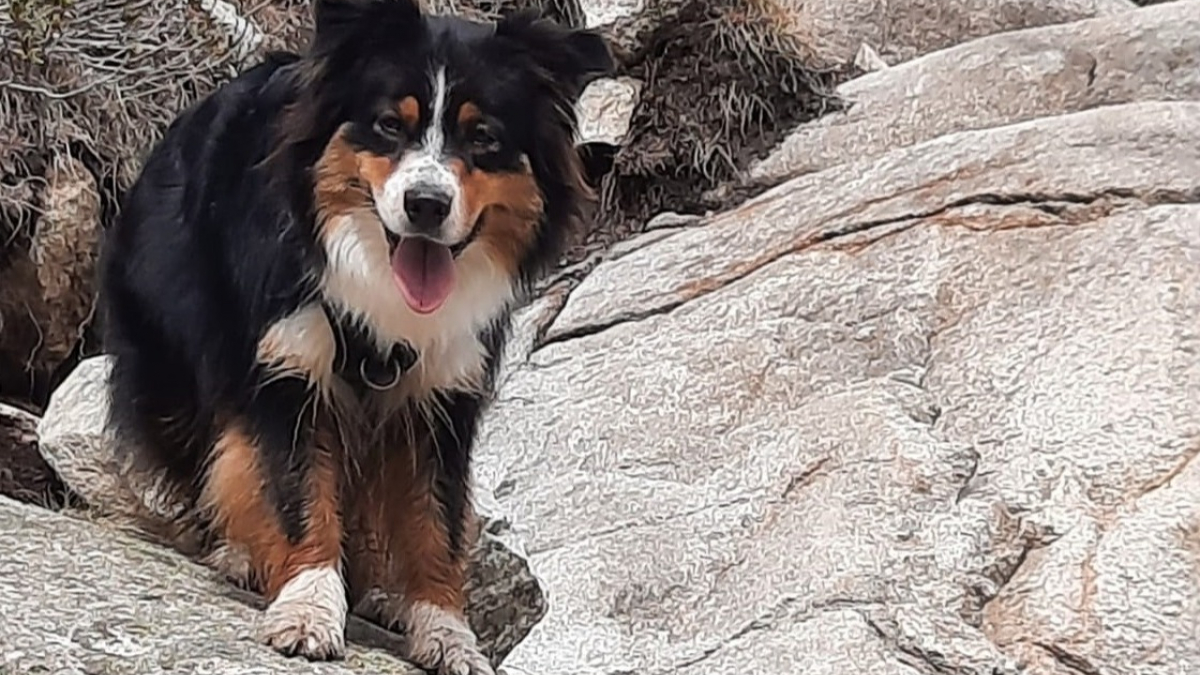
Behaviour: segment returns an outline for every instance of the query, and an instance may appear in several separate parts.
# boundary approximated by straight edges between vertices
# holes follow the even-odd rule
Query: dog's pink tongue
[[[454,264],[450,250],[445,246],[420,238],[403,238],[393,253],[391,261],[394,278],[406,301],[413,310],[423,314],[435,311],[445,302],[454,285]]]

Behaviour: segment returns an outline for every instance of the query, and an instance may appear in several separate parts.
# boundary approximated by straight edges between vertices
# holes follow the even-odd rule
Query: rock
[[[352,642],[343,663],[312,664],[302,659],[284,659],[251,638],[257,611],[229,587],[212,579],[211,573],[161,548],[66,516],[31,507],[0,497],[0,598],[5,620],[0,621],[0,673],[88,673],[96,675],[152,675],[171,673],[205,673],[215,675],[323,674],[420,675],[424,672],[388,654],[399,646],[395,638],[354,617],[347,632]]]
[[[732,211],[710,218],[702,227],[690,227],[652,247],[631,252],[612,265],[600,265],[575,289],[545,337],[550,341],[593,332],[616,323],[652,316],[747,276],[770,262],[840,234],[948,211],[955,213],[974,202],[1019,202],[1040,194],[1099,200],[1130,190],[1141,196],[1184,194],[1195,184],[1193,170],[1200,170],[1192,150],[1171,144],[1200,142],[1200,132],[1186,115],[1200,108],[1195,102],[1148,102],[1107,107],[996,128],[949,134],[872,159],[837,165],[827,170],[793,179]],[[803,221],[794,216],[796,194],[804,194],[805,210]],[[1178,160],[1178,169],[1167,173],[1161,166],[1169,157]],[[654,283],[626,283],[630,279],[653,279]],[[756,251],[754,258],[747,260],[744,251]]]
[[[957,131],[993,127],[1043,116],[1138,100],[1200,100],[1200,1],[1182,0],[1170,4],[1072,23],[1000,34],[975,40],[845,83],[836,91],[852,105],[845,111],[834,113],[798,128],[769,156],[749,169],[750,179],[774,184],[793,175],[820,170],[841,162],[877,157],[889,150]]]
[[[1200,531],[1200,406],[1200,102],[1139,102],[943,136],[794,179],[743,205],[599,263],[570,296],[524,364],[509,373],[482,435],[480,470],[527,543],[533,566],[553,599],[552,610],[505,662],[513,672],[582,675],[621,672],[719,675],[752,672],[990,675],[1174,675],[1200,671],[1200,579],[1195,532]]]
[[[179,550],[198,560],[209,554],[189,527],[179,527],[170,520],[183,514],[181,501],[154,478],[133,470],[117,458],[115,438],[104,428],[108,412],[108,395],[104,383],[112,364],[107,355],[82,360],[55,392],[39,425],[41,453],[67,484],[87,500],[90,518],[102,520],[112,528],[123,530]],[[538,579],[531,572],[518,538],[512,533],[505,517],[488,501],[489,489],[481,485],[483,532],[473,553],[467,617],[480,638],[483,651],[499,663],[546,613],[546,600]]]
[[[792,8],[793,16],[810,27],[816,63],[831,67],[851,62],[862,45],[867,45],[886,63],[892,65],[975,38],[1033,27],[1065,23],[1092,17],[1119,14],[1135,8],[1134,3],[1122,0],[909,0],[882,2],[874,0],[776,0],[775,4]]]
[[[1122,0],[975,0],[962,1],[934,0],[909,0],[882,3],[877,0],[721,0],[702,4],[694,0],[663,0],[654,3],[643,0],[579,0],[588,26],[609,26],[615,43],[626,52],[644,51],[646,38],[660,26],[671,25],[695,11],[708,12],[713,19],[729,22],[733,32],[762,21],[783,42],[792,41],[805,55],[809,68],[838,70],[853,62],[858,52],[865,47],[890,65],[978,37],[1028,28],[1126,12],[1141,4]]]
[[[577,106],[579,110],[579,131],[581,144],[599,142],[618,146],[629,131],[631,118],[640,91],[641,83],[630,78],[603,78],[590,83],[581,96]]]

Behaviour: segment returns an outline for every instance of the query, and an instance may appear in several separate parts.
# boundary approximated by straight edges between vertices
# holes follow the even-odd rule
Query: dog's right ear
[[[338,45],[371,35],[388,34],[400,39],[420,20],[421,11],[417,0],[314,0],[314,19],[313,52],[327,53]]]
[[[569,28],[542,16],[539,11],[526,9],[508,14],[496,24],[496,35],[517,44],[542,69],[550,75],[550,80],[564,91],[573,102],[591,80],[614,74],[616,65],[608,44],[596,31]]]

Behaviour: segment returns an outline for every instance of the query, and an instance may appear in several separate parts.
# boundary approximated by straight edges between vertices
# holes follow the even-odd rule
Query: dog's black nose
[[[410,222],[416,230],[423,233],[434,234],[449,214],[451,203],[450,196],[439,190],[427,188],[416,188],[406,191],[404,199],[404,208]]]

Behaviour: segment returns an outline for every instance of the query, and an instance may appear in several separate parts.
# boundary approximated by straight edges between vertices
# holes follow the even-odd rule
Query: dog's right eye
[[[392,115],[384,115],[377,118],[375,125],[375,131],[381,135],[393,139],[402,139],[405,134],[405,130],[403,122],[398,116]]]

